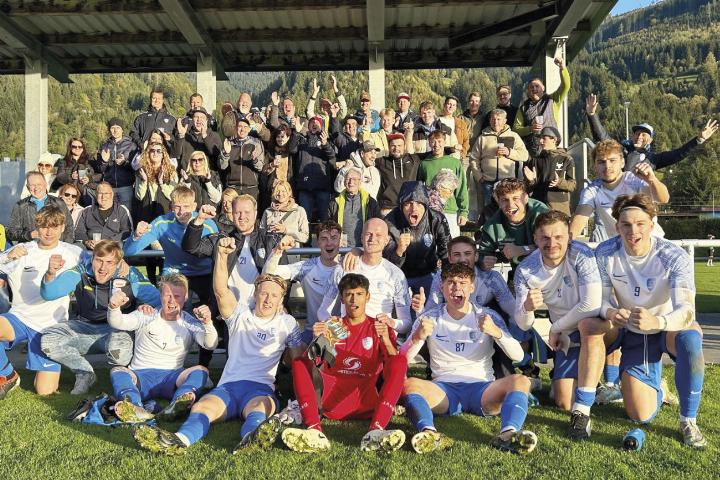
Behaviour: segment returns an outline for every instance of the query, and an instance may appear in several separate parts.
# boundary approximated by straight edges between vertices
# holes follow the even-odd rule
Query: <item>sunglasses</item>
[[[52,167],[52,164],[44,164],[40,163],[42,164],[38,164],[38,167]]]
[[[79,196],[76,194],[65,193],[62,195],[66,198],[71,198],[75,199]]]
[[[74,149],[82,149],[84,148],[83,145],[71,145],[71,148]]]
[[[162,150],[160,149],[151,149],[148,151],[152,154],[157,153],[162,153]]]
[[[203,162],[204,160],[204,158],[193,158],[192,157],[191,162]]]

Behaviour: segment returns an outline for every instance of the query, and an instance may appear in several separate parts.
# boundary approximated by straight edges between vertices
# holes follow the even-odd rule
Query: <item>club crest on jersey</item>
[[[266,251],[264,247],[261,247],[257,249],[257,253],[259,257],[264,259],[266,255]]]
[[[429,233],[427,233],[423,235],[423,241],[426,247],[430,247],[431,246],[433,241],[433,236]]]
[[[362,345],[365,350],[369,350],[372,348],[373,344],[373,338],[371,337],[366,337],[362,339]]]
[[[652,291],[654,288],[656,284],[656,282],[655,278],[648,278],[646,282],[647,287],[648,291]]]
[[[362,366],[360,361],[359,358],[355,357],[346,357],[343,361],[343,366],[344,366],[346,370],[355,371],[355,370],[359,370]]]
[[[563,277],[563,281],[566,286],[572,286],[571,280],[569,275],[568,277],[567,275]]]

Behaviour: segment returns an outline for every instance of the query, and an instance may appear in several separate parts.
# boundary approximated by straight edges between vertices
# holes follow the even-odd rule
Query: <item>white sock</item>
[[[190,442],[189,440],[184,434],[180,433],[177,433],[175,434],[178,439],[179,439],[188,447],[190,446]]]
[[[696,417],[685,417],[681,415],[679,415],[679,419],[680,423],[688,422],[695,423],[696,423]]]
[[[576,402],[574,403],[573,403],[571,411],[577,411],[585,415],[589,416],[591,411],[591,407],[586,405],[580,404]]]

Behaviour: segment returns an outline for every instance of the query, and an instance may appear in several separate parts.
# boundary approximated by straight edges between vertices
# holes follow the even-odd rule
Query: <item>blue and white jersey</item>
[[[503,311],[512,319],[515,313],[515,299],[507,286],[507,284],[500,273],[494,270],[483,271],[475,266],[475,289],[471,299],[472,303],[479,307],[486,306],[494,299],[497,301]],[[438,271],[434,273],[430,291],[425,306],[426,310],[445,303],[441,288],[441,272]]]
[[[498,343],[512,360],[518,361],[523,355],[521,346],[509,333],[502,318],[493,310],[476,306],[471,303],[470,312],[458,321],[449,315],[444,304],[425,311],[419,315],[406,342],[412,342],[412,334],[419,328],[423,318],[430,318],[434,324],[433,332],[426,340],[429,350],[433,380],[445,382],[486,382],[494,380],[492,361],[495,339],[479,330],[478,321],[482,316],[489,315],[495,324],[502,332],[502,336]],[[423,343],[415,344],[414,349],[419,350]]]
[[[534,321],[534,313],[525,311],[524,304],[530,290],[538,289],[542,292],[543,300],[549,311],[552,324],[551,331],[571,333],[577,329],[580,319],[599,316],[602,301],[601,292],[601,281],[593,250],[581,242],[571,241],[563,261],[557,267],[551,268],[544,264],[540,250],[536,249],[521,262],[516,270],[514,281],[517,299],[515,317],[519,326],[524,329],[530,328]]]
[[[652,197],[651,189],[648,183],[638,177],[631,172],[623,172],[621,182],[612,190],[605,187],[601,179],[596,179],[581,191],[578,206],[587,205],[593,209],[594,227],[590,241],[595,242],[600,242],[611,238],[617,235],[615,228],[616,221],[612,216],[612,207],[617,197],[621,195],[633,195],[641,192]],[[653,218],[655,224],[653,235],[660,237],[664,237],[664,232],[657,222],[657,218]]]
[[[226,320],[229,335],[228,346],[228,359],[218,385],[244,380],[265,384],[274,388],[275,377],[278,364],[286,347],[298,347],[302,344],[301,331],[294,317],[279,312],[271,319],[263,319],[256,316],[245,305],[238,303],[234,311]]]
[[[616,237],[600,244],[595,253],[603,287],[603,300],[601,315],[606,318],[608,308],[622,308],[630,310],[634,307],[645,307],[652,315],[664,317],[667,331],[677,331],[688,327],[695,319],[695,285],[690,256],[681,248],[664,239],[652,237],[650,252],[642,258],[627,255],[621,237]],[[650,334],[660,331],[639,331],[629,328],[637,333]]]

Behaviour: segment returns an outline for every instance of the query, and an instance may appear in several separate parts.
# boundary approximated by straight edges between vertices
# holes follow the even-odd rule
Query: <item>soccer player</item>
[[[514,362],[523,358],[522,347],[508,332],[502,319],[492,310],[473,305],[471,297],[475,287],[475,274],[473,268],[460,262],[446,266],[442,273],[442,288],[445,304],[423,312],[414,323],[412,333],[400,350],[408,358],[414,358],[424,343],[428,343],[433,377],[432,381],[411,377],[406,380],[403,390],[408,416],[419,432],[410,440],[414,450],[420,454],[446,448],[452,442],[436,430],[433,415],[457,415],[464,412],[482,416],[501,415],[501,433],[491,441],[492,447],[516,453],[530,453],[535,447],[538,439],[534,433],[522,429],[527,413],[530,381],[526,376],[514,374],[495,381],[492,369],[493,344],[497,344]]]
[[[276,274],[287,280],[292,280],[301,282],[305,300],[307,314],[302,339],[305,344],[310,344],[313,337],[313,326],[317,319],[317,314],[325,294],[328,289],[328,281],[338,263],[339,250],[342,231],[342,227],[336,222],[330,220],[318,225],[317,239],[320,256],[287,265],[278,265],[284,251],[292,248],[295,242],[291,236],[285,236],[273,250],[263,269],[263,273]]]
[[[242,439],[234,451],[253,446],[258,449],[268,449],[274,442],[281,428],[279,417],[273,415],[278,405],[273,389],[277,367],[283,352],[289,347],[288,355],[291,359],[301,355],[302,349],[301,332],[294,318],[282,312],[282,302],[286,289],[286,282],[278,276],[266,274],[259,275],[255,281],[253,310],[249,309],[246,301],[239,302],[228,286],[228,258],[236,251],[235,238],[224,237],[217,240],[213,280],[213,285],[220,313],[227,323],[229,333],[228,350],[229,356],[218,385],[194,404],[190,414],[176,434],[153,427],[144,426],[135,431],[135,438],[143,448],[172,455],[183,454],[187,448],[207,435],[211,423],[239,418],[245,418],[240,433]]]
[[[282,440],[292,450],[300,452],[312,452],[330,449],[330,442],[323,433],[318,408],[322,408],[323,416],[335,420],[371,418],[370,428],[361,441],[361,450],[394,452],[404,444],[405,436],[401,430],[385,430],[393,414],[394,407],[400,395],[407,368],[407,362],[404,356],[398,354],[395,333],[389,324],[388,316],[373,318],[366,313],[366,306],[371,297],[369,280],[362,275],[351,273],[345,275],[340,281],[338,287],[346,314],[341,318],[333,317],[327,322],[316,322],[313,327],[313,335],[335,338],[327,324],[342,325],[347,331],[347,337],[339,340],[333,345],[336,351],[335,360],[332,366],[323,362],[319,367],[308,358],[298,358],[293,361],[292,373],[294,387],[306,429],[289,428],[283,431]],[[375,388],[381,370],[384,382],[379,392]],[[319,406],[316,391],[321,392]]]
[[[602,300],[601,282],[593,251],[582,243],[571,240],[569,233],[570,218],[565,213],[553,210],[539,215],[534,224],[534,239],[537,249],[518,265],[514,280],[517,297],[515,319],[520,328],[527,330],[534,327],[541,332],[548,333],[547,344],[555,353],[552,383],[555,403],[560,409],[573,411],[568,435],[573,439],[587,438],[590,434],[590,409],[595,399],[596,387],[602,372],[603,345],[601,339],[588,346],[581,323],[587,319],[598,319]],[[539,319],[535,318],[534,311],[543,307],[547,307],[552,325],[539,328]]]
[[[354,268],[347,270],[365,276],[369,282],[369,296],[366,309],[369,316],[385,321],[398,333],[405,333],[411,328],[410,303],[407,280],[400,269],[382,256],[384,248],[389,244],[389,231],[386,222],[381,219],[370,219],[365,224],[363,230],[363,252]],[[339,281],[347,273],[343,265],[338,265],[333,272],[329,282],[328,289],[318,313],[318,319],[324,321],[333,316],[333,310],[340,295],[338,287]],[[390,318],[394,307],[398,318]]]
[[[633,421],[647,424],[653,420],[662,404],[663,394],[660,384],[662,367],[661,357],[664,351],[676,361],[675,380],[680,406],[680,429],[685,445],[695,448],[704,448],[708,443],[696,423],[704,380],[704,362],[702,348],[702,332],[695,319],[695,289],[691,258],[683,249],[666,240],[652,235],[656,213],[652,199],[648,195],[637,194],[632,196],[621,196],[616,199],[612,211],[619,236],[601,243],[596,250],[596,257],[602,282],[602,299],[601,316],[608,321],[595,321],[593,327],[605,333],[605,342],[609,350],[622,347],[621,369],[623,395],[626,412]]]
[[[116,417],[125,422],[136,423],[152,418],[152,414],[143,408],[143,401],[159,398],[171,399],[170,404],[159,414],[162,419],[173,420],[185,415],[196,399],[197,394],[207,382],[209,373],[207,368],[199,365],[186,369],[182,367],[191,347],[195,343],[210,350],[217,345],[218,337],[209,307],[203,305],[193,310],[194,316],[182,310],[189,294],[188,279],[180,273],[172,273],[161,277],[159,284],[162,309],[149,313],[139,310],[124,314],[120,307],[132,301],[123,290],[116,291],[109,300],[107,318],[110,326],[119,330],[135,332],[134,355],[129,367],[114,367],[109,374],[115,397],[120,399],[115,405]]]
[[[7,252],[0,255],[0,273],[6,274],[13,297],[12,306],[8,312],[0,315],[0,401],[11,391],[20,385],[20,377],[8,359],[4,351],[27,339],[28,345],[26,368],[37,372],[34,381],[35,391],[40,395],[50,395],[58,389],[61,366],[50,359],[41,351],[40,332],[47,328],[55,326],[67,318],[70,298],[66,296],[50,301],[45,301],[41,295],[41,282],[46,270],[56,275],[65,270],[75,267],[82,251],[80,247],[59,241],[65,229],[65,213],[59,208],[53,205],[48,205],[37,212],[34,217],[37,235],[35,240],[17,245]]]

